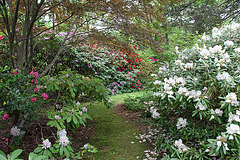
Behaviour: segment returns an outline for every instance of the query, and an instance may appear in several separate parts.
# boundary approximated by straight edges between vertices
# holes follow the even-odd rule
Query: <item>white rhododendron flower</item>
[[[19,136],[20,134],[20,130],[21,129],[17,128],[17,126],[13,127],[11,129],[11,135],[15,136]]]
[[[240,54],[240,47],[236,48],[233,50],[238,54]]]
[[[229,116],[228,122],[237,121],[235,122],[240,122],[240,117],[238,113],[239,113],[238,109],[236,112],[236,115],[235,115],[231,112],[228,114]]]
[[[179,60],[175,60],[175,64],[179,66],[183,66],[185,64],[183,63],[182,62],[182,61],[178,59]]]
[[[220,30],[216,27],[215,26],[212,30],[212,37],[215,38],[219,38],[222,34]]]
[[[205,47],[201,49],[200,54],[201,55],[203,56],[203,59],[208,59],[208,58],[210,55],[210,53],[206,46],[203,46]]]
[[[226,150],[229,150],[228,145],[226,142],[227,142],[227,139],[225,135],[221,136],[218,136],[217,139],[217,146],[221,147],[222,145],[223,144]]]
[[[164,90],[166,91],[163,91],[167,94],[172,95],[173,94],[172,87],[168,84],[164,84]]]
[[[218,73],[216,77],[218,79],[216,80],[222,81],[220,80],[229,82],[233,81],[233,79],[229,73],[228,72],[224,72],[221,74],[222,73]]]
[[[175,86],[181,86],[181,87],[185,86],[186,82],[184,78],[182,77],[180,77],[174,76],[175,82]]]
[[[189,92],[187,88],[185,87],[180,87],[178,91],[179,94],[181,95],[185,95]]]
[[[155,96],[159,96],[164,94],[159,92],[158,92],[154,92],[153,95]]]
[[[232,135],[236,134],[240,134],[240,127],[239,126],[235,124],[231,124],[230,126],[226,128],[227,132],[226,133],[230,134],[230,135],[229,139],[233,139],[233,136]]]
[[[63,130],[57,131],[57,135],[60,137],[68,135],[67,134],[67,133],[65,129],[61,129]]]
[[[49,139],[47,139],[43,141],[42,144],[42,149],[46,149],[51,147],[51,141],[50,143]]]
[[[235,44],[231,41],[228,40],[224,42],[224,45],[227,47],[231,47]]]
[[[182,142],[182,139],[178,139],[180,140],[176,140],[174,143],[174,146],[177,147],[178,147],[178,151],[179,153],[183,153],[188,150],[189,150],[189,148],[185,146]]]
[[[223,112],[223,111],[219,109],[215,109],[215,112],[212,108],[210,111],[212,115],[210,118],[210,120],[214,119],[216,115],[217,116],[222,116]]]
[[[60,136],[59,142],[59,146],[60,145],[63,147],[68,145],[70,141],[69,140],[67,136]]]
[[[181,116],[178,120],[176,127],[177,125],[177,129],[178,129],[186,127],[186,126],[188,123],[187,124],[187,119],[183,119]]]
[[[157,77],[157,75],[155,74],[151,74],[151,77]]]
[[[237,100],[237,96],[236,93],[231,92],[233,93],[228,93],[228,95],[226,97],[226,101],[224,102],[229,103],[233,106],[236,105],[240,104],[239,103]]]
[[[205,31],[201,38],[202,41],[206,41],[209,40],[209,36],[207,35],[206,35]]]
[[[155,85],[160,85],[161,83],[161,81],[157,80],[156,81],[152,83]]]
[[[165,78],[164,81],[166,84],[170,84],[174,86],[176,85],[176,83],[175,79],[170,77],[169,79]]]
[[[222,50],[222,46],[220,45],[215,45],[217,46],[212,47],[214,48],[210,47],[209,48],[210,53],[215,54],[222,54],[226,51],[224,50]]]
[[[192,90],[188,92],[186,96],[189,96],[189,98],[198,98],[203,94],[201,93],[203,92],[199,91]]]
[[[155,118],[159,118],[160,116],[160,114],[156,111],[158,110],[153,107],[151,107],[150,110],[151,114],[152,112],[152,116],[155,120]]]
[[[168,69],[164,66],[159,68],[159,72],[157,73],[161,74]]]
[[[200,101],[199,105],[195,106],[195,108],[201,110],[201,111],[206,110],[206,106],[204,106]]]
[[[185,69],[192,69],[193,67],[193,63],[186,63],[185,65]]]

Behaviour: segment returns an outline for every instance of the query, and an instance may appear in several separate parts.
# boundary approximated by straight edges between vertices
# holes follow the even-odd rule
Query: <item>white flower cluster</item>
[[[159,68],[159,72],[157,73],[161,74],[167,71],[167,68],[164,66]]]
[[[20,130],[21,129],[17,128],[17,126],[13,127],[11,129],[11,135],[16,136],[20,136]]]
[[[238,110],[236,110],[236,114],[234,114],[231,112],[229,113],[229,117],[228,122],[232,123],[231,122],[233,121],[240,122],[240,111]]]
[[[202,111],[207,109],[206,106],[204,106],[201,102],[196,106],[195,107],[195,108],[201,110]]]
[[[184,87],[186,83],[185,79],[182,77],[175,76],[172,78],[170,77],[169,79],[165,78],[164,80],[165,84],[171,84],[169,85]]]
[[[178,152],[181,153],[183,153],[187,151],[188,149],[189,151],[189,148],[185,146],[182,142],[182,139],[178,139],[180,140],[177,140],[174,142],[174,146],[178,148]]]
[[[187,119],[183,119],[181,116],[178,120],[176,127],[177,125],[177,129],[180,129],[186,127],[187,123],[188,125]]]
[[[222,145],[223,144],[226,150],[229,150],[228,145],[226,142],[227,142],[227,139],[225,135],[221,135],[223,136],[218,136],[217,139],[217,146],[221,147]]]
[[[230,46],[231,48],[234,44],[232,41],[228,40],[224,42],[224,45],[229,48]]]
[[[202,92],[200,90],[196,91],[197,90],[192,90],[188,92],[187,91],[186,96],[190,97],[188,98],[194,98],[192,99],[199,98],[202,94]]]
[[[211,109],[210,111],[212,115],[210,118],[210,120],[214,119],[216,115],[217,116],[222,116],[223,112],[223,111],[219,109],[215,109],[215,112],[214,109]]]
[[[180,87],[178,91],[179,94],[182,95],[187,95],[189,92],[187,88],[185,87]]]
[[[50,143],[49,139],[47,139],[43,141],[42,144],[42,149],[46,149],[51,147],[51,141]]]
[[[222,73],[218,73],[216,77],[217,79],[217,80],[221,81],[225,81],[229,82],[233,81],[233,79],[229,73],[228,72],[224,72],[221,74]]]
[[[227,130],[226,133],[230,134],[229,139],[233,139],[233,135],[236,136],[236,134],[240,135],[240,127],[238,125],[234,124],[229,124],[231,125],[227,127],[226,130]]]
[[[67,134],[67,133],[65,129],[63,129],[59,131],[58,130],[57,135],[58,135],[60,139],[59,140],[59,145],[61,145],[63,147],[68,145],[70,141],[69,140],[66,134]]]
[[[160,117],[160,114],[158,113],[156,108],[152,107],[150,109],[151,114],[152,112],[152,117],[155,119]]]
[[[228,93],[228,95],[226,97],[226,101],[224,102],[229,103],[233,106],[236,105],[236,106],[239,105],[239,100],[238,102],[236,93],[230,92],[232,93]]]
[[[186,63],[186,64],[181,61],[183,60],[177,59],[179,60],[175,60],[175,64],[178,66],[183,67],[183,65],[185,69],[189,70],[193,68],[193,63],[192,62],[188,63]]]

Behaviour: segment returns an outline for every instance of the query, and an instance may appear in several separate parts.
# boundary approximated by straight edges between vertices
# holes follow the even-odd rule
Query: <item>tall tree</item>
[[[74,29],[74,34],[70,34],[73,36],[77,36],[78,29],[82,31],[81,34],[87,34],[93,41],[96,40],[104,42],[109,44],[114,43],[119,43],[118,39],[109,34],[109,29],[114,30],[121,31],[123,35],[130,37],[141,44],[151,46],[157,50],[162,51],[161,47],[161,41],[155,41],[152,35],[157,35],[159,39],[163,39],[163,36],[158,32],[149,27],[150,19],[154,19],[161,22],[164,20],[162,15],[158,13],[163,11],[163,6],[177,2],[177,0],[162,1],[160,0],[137,0],[133,1],[127,0],[59,0],[0,0],[0,16],[1,22],[0,29],[9,41],[9,55],[11,67],[28,70],[31,68],[33,58],[36,54],[34,52],[34,48],[37,44],[38,37],[43,32],[50,29],[68,30],[68,33],[60,45],[59,50],[46,69],[42,74],[43,75],[48,71],[57,60],[59,56],[65,48],[64,42],[69,39],[70,32]],[[46,16],[52,21],[52,26],[48,27],[43,22],[47,20]],[[102,22],[103,28],[99,29],[93,26],[97,22]],[[143,25],[138,25],[138,23],[134,23],[134,21],[141,21]],[[67,24],[64,28],[62,24]]]
[[[203,33],[208,31],[212,29],[212,28],[222,24],[223,22],[235,20],[240,18],[240,1],[238,0],[192,0],[194,1],[189,0],[185,0],[185,1],[179,4],[171,5],[169,5],[167,9],[169,11],[165,12],[165,16],[168,17],[168,21],[170,26],[180,26],[191,32],[196,33],[196,31],[199,33]]]

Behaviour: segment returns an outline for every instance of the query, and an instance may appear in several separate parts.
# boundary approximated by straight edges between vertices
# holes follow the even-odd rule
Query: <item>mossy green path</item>
[[[108,109],[101,103],[96,103],[89,107],[89,112],[93,119],[89,124],[90,126],[94,128],[94,135],[90,139],[89,143],[94,146],[98,148],[98,153],[88,155],[85,159],[94,160],[94,159],[99,160],[127,160],[144,159],[144,150],[147,150],[148,148],[147,144],[139,143],[135,136],[136,136],[140,133],[134,128],[134,126],[129,123],[123,118],[116,114],[115,114],[113,109]],[[115,104],[122,102],[124,97],[130,94],[125,94],[112,97]],[[142,94],[140,93],[134,93],[137,94]]]

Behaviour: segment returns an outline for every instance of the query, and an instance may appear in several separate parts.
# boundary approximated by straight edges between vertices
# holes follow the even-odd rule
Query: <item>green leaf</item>
[[[70,154],[69,150],[65,147],[63,148],[64,150],[64,152],[67,158],[71,155]]]
[[[78,124],[78,121],[75,115],[71,116],[73,117],[73,122],[76,124]]]
[[[68,116],[70,117],[67,117],[67,123],[68,123],[72,120],[72,116]]]
[[[0,155],[2,155],[6,157],[6,154],[2,151],[0,149]]]
[[[52,153],[56,153],[58,152],[54,149],[56,148],[51,147],[49,148]]]
[[[74,151],[70,145],[67,145],[67,149],[72,152],[74,152]]]
[[[34,160],[44,160],[48,158],[48,157],[41,155],[43,156],[39,156],[33,159]]]
[[[22,153],[22,149],[18,149],[14,151],[13,151],[10,156],[10,160],[14,160],[16,158]]]
[[[60,150],[60,156],[63,157],[63,147],[61,145]]]
[[[42,151],[42,148],[41,147],[37,147],[34,151],[36,153],[38,153]]]
[[[56,121],[50,121],[46,124],[52,126],[55,122]]]
[[[0,155],[0,159],[3,160],[7,160],[6,156],[5,156],[1,154]]]

